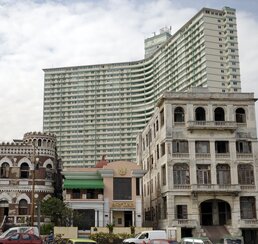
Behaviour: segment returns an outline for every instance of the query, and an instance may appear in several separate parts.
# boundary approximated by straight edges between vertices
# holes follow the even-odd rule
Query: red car
[[[4,239],[0,239],[0,244],[43,244],[43,242],[41,238],[33,234],[25,233],[17,233]]]

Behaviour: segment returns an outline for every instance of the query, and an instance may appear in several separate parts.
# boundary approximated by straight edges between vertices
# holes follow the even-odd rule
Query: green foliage
[[[51,218],[51,222],[56,226],[68,226],[70,223],[71,218],[72,214],[72,210],[69,208],[67,206],[63,201],[57,198],[53,197],[51,197],[41,203],[41,210],[42,214]]]
[[[109,230],[109,234],[112,234],[113,232],[114,224],[110,223],[111,224],[107,224],[106,226],[108,229]]]
[[[134,235],[135,235],[135,226],[130,226],[131,234]]]
[[[107,233],[99,232],[100,233],[95,233],[90,235],[90,239],[96,240],[95,241],[99,244],[106,244],[110,243],[117,244],[121,244],[123,240],[128,238],[133,237],[132,235],[124,233],[120,234]]]
[[[49,235],[50,233],[51,230],[52,232],[54,225],[51,223],[47,224],[45,224],[41,225],[40,234],[43,235]]]

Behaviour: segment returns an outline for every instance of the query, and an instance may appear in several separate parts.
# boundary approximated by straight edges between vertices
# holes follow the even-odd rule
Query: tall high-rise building
[[[235,10],[226,6],[221,10],[203,8],[174,34],[170,36],[170,29],[164,29],[161,33],[145,40],[146,57],[142,60],[130,62],[90,65],[44,69],[45,75],[44,102],[44,131],[55,133],[57,137],[57,143],[59,154],[66,166],[82,165],[91,166],[105,154],[110,162],[121,160],[134,161],[136,157],[136,134],[142,130],[154,111],[155,104],[165,90],[172,91],[188,91],[190,87],[208,87],[211,92],[241,92],[236,19]],[[159,36],[163,40],[160,43]]]

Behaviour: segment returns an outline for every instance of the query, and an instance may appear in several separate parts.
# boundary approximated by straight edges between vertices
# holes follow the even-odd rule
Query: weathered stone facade
[[[204,89],[197,89],[191,92],[164,93],[158,104],[153,116],[137,140],[137,162],[149,172],[143,177],[143,186],[145,217],[145,223],[151,223],[157,228],[177,227],[179,235],[203,235],[215,226],[221,226],[224,232],[235,236],[242,235],[248,240],[256,235],[258,208],[257,176],[258,164],[257,135],[255,117],[255,99],[252,93],[237,93],[233,94],[211,93]]]
[[[41,224],[45,220],[42,218],[38,219],[37,207],[38,203],[44,199],[51,196],[55,193],[55,178],[57,167],[56,140],[55,136],[53,134],[37,132],[25,133],[23,140],[15,140],[10,143],[1,143],[0,148],[0,222],[2,227],[4,224],[15,225],[32,224],[31,218],[33,214],[34,223],[40,220]],[[31,209],[34,201],[34,210]],[[34,192],[34,198],[32,198],[32,192]]]

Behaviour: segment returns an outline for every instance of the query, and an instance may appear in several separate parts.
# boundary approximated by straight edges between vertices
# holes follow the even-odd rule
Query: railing
[[[176,219],[172,220],[172,226],[179,227],[196,227],[197,225],[197,220],[189,219]]]
[[[252,227],[257,228],[258,224],[258,220],[256,219],[241,219],[239,220],[240,228],[248,228],[246,227],[250,228]]]
[[[237,158],[240,159],[252,159],[253,158],[253,154],[251,153],[237,153]]]
[[[196,129],[223,129],[236,130],[237,126],[237,123],[234,121],[188,121],[187,123],[187,127],[189,130]]]
[[[241,190],[254,190],[256,188],[255,185],[240,185]]]
[[[172,156],[176,158],[189,158],[189,153],[172,153]]]
[[[230,158],[230,153],[216,153],[215,156],[217,159],[222,158]]]
[[[219,184],[221,185],[215,184],[193,184],[195,185],[191,185],[191,190],[196,192],[201,191],[199,192],[203,191],[214,192],[214,191],[219,192],[240,192],[241,190],[239,185],[233,185]]]
[[[195,157],[198,158],[210,158],[211,156],[211,154],[209,153],[195,153]]]
[[[189,184],[174,184],[174,189],[178,189],[182,190],[185,189],[191,189],[191,185]]]

